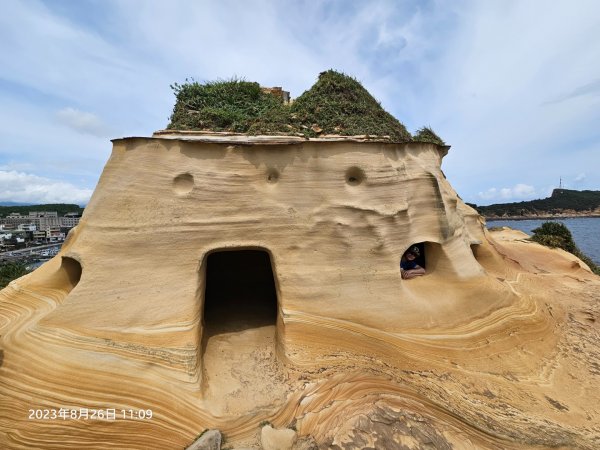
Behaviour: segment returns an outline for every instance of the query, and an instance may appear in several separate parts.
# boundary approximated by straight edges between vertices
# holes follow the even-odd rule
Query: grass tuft
[[[430,127],[421,127],[416,133],[413,138],[413,141],[418,142],[422,142],[431,143],[442,146],[447,145]]]

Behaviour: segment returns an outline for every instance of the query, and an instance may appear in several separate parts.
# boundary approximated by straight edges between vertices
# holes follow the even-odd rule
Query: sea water
[[[584,217],[580,218],[551,219],[541,220],[487,220],[487,228],[506,226],[515,229],[523,231],[532,236],[532,230],[538,227],[545,222],[551,221],[563,223],[570,231],[576,244],[583,253],[591,258],[595,263],[600,265],[600,218],[592,217],[589,218]]]

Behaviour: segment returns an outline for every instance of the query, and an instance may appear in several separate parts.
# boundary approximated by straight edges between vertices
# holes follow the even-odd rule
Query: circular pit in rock
[[[177,176],[173,179],[173,191],[178,195],[183,195],[187,194],[193,190],[194,184],[194,179],[192,175],[188,173],[184,173]]]

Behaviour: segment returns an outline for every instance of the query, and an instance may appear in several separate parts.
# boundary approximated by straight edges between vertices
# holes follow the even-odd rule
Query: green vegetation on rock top
[[[314,137],[330,134],[344,136],[366,135],[395,142],[408,142],[414,140],[403,124],[386,111],[356,79],[339,72],[329,70],[320,74],[316,84],[290,104],[285,104],[281,98],[263,91],[259,84],[236,79],[225,81],[208,82],[203,84],[193,81],[171,86],[176,96],[176,103],[167,128],[175,130],[192,130],[225,131],[252,134],[278,134]],[[427,142],[444,145],[443,141],[429,128],[419,130],[416,141]]]
[[[176,95],[176,102],[168,129],[191,130],[202,130],[263,133],[276,131],[284,126],[287,121],[287,112],[284,107],[282,99],[263,91],[258,83],[233,79],[229,81],[218,81],[202,84],[192,81],[180,85],[176,83],[172,87]]]
[[[414,141],[421,142],[427,142],[442,146],[446,145],[444,141],[429,127],[423,127],[417,131],[413,139]]]
[[[307,91],[302,94],[291,106],[292,118],[296,128],[304,130],[304,134],[310,137],[314,137],[321,133],[343,135],[341,136],[364,135],[383,137],[387,135],[392,142],[407,142],[411,140],[411,135],[399,121],[383,109],[377,100],[355,79],[344,74],[330,70],[320,74],[318,81]]]

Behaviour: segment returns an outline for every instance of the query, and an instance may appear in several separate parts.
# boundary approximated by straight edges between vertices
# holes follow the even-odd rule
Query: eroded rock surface
[[[288,137],[250,137],[199,133],[115,140],[112,155],[82,219],[56,258],[0,291],[0,448],[185,448],[202,429],[218,428],[232,447],[257,447],[261,423],[268,421],[276,428],[295,428],[300,439],[310,435],[319,448],[535,448],[594,449],[600,447],[600,279],[573,255],[539,246],[513,230],[488,233],[476,213],[459,199],[439,168],[447,148],[429,144],[394,144],[347,138],[310,140]],[[427,275],[411,280],[400,279],[400,255],[413,244],[422,244]]]
[[[267,424],[261,430],[261,445],[264,450],[292,450],[292,448],[297,439],[297,435],[295,431],[291,429],[276,429]]]

